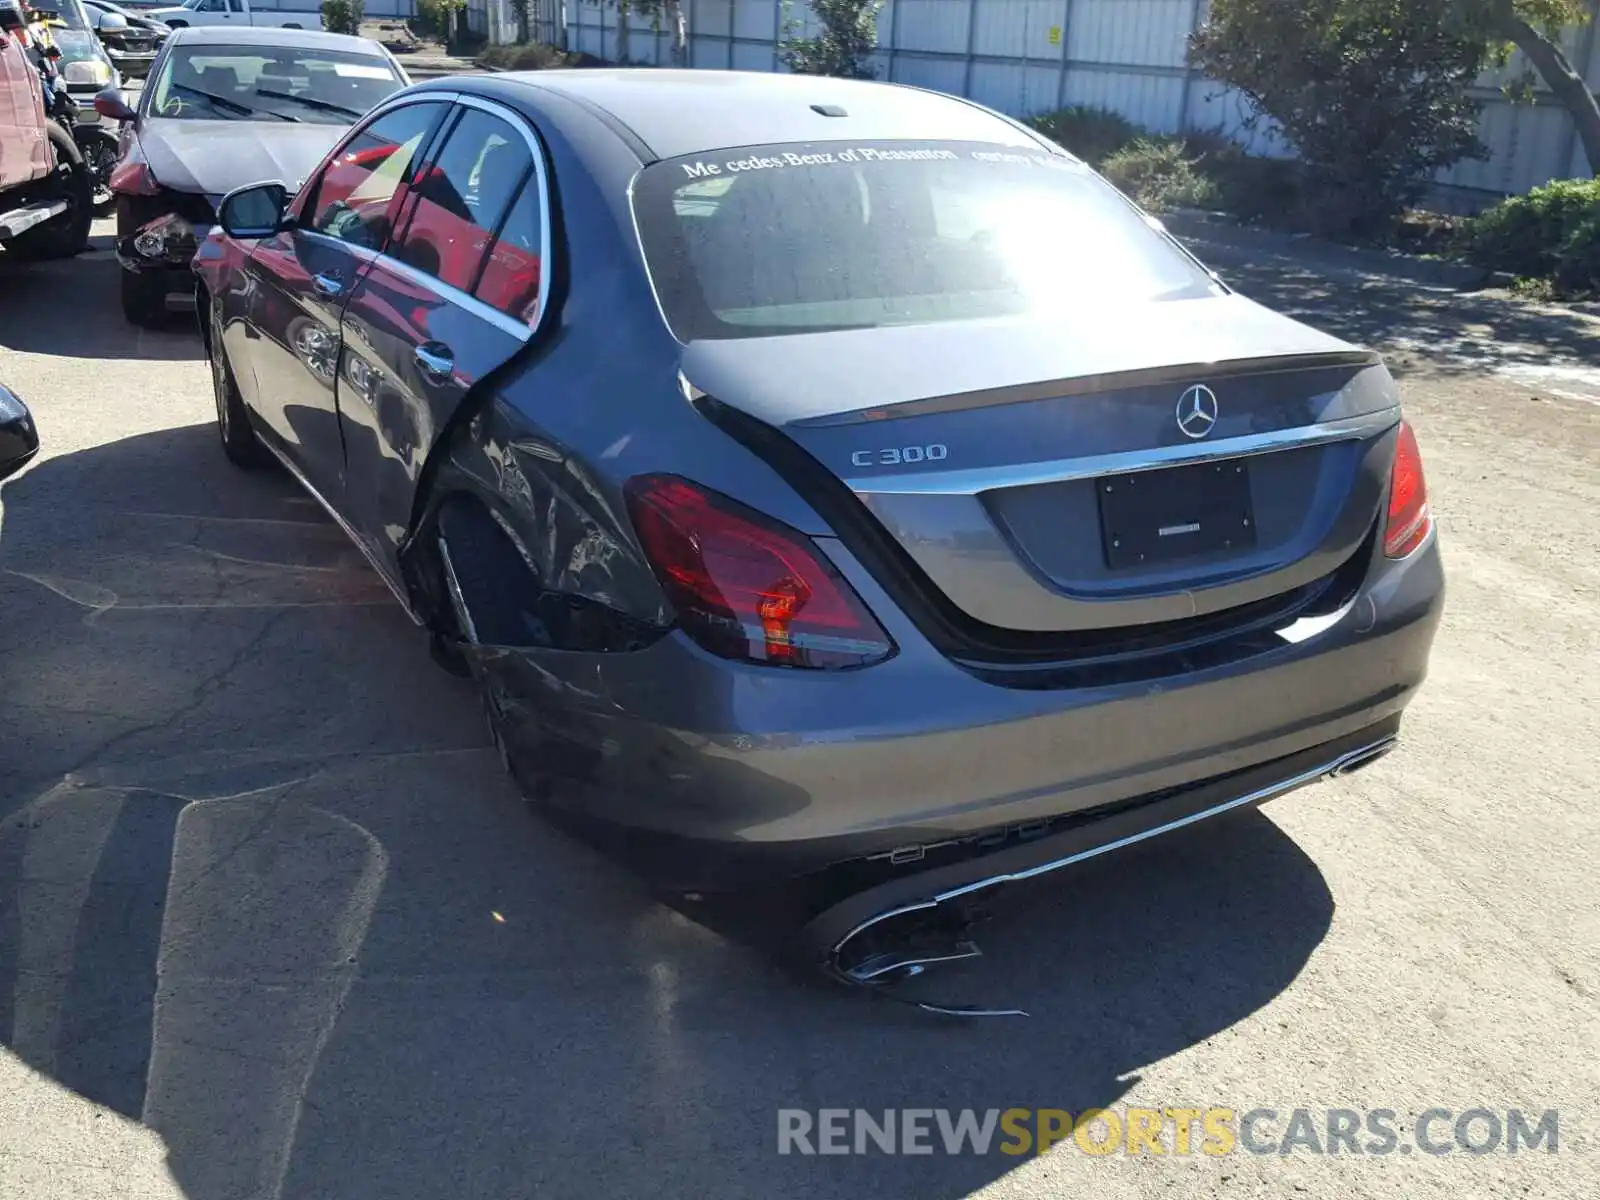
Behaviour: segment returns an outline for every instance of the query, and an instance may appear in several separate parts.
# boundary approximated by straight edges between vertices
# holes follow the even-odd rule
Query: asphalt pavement
[[[104,223],[93,253],[34,268],[0,261],[0,375],[34,407],[45,445],[41,459],[0,490],[0,1198],[500,1200],[523,1196],[848,1197],[1594,1197],[1600,1079],[1600,653],[1600,322],[1220,244],[1198,248],[1249,294],[1394,352],[1441,526],[1451,592],[1427,687],[1410,712],[1401,750],[1358,775],[1098,861],[1010,896],[981,934],[986,957],[945,977],[949,998],[1021,1005],[1032,1018],[953,1022],[813,983],[655,903],[632,878],[529,816],[502,775],[470,687],[435,668],[420,637],[341,534],[278,473],[240,474],[221,458],[200,342],[183,324],[148,333],[122,323]],[[779,1154],[779,1109],[1129,1109],[1275,1109],[1260,1140],[1285,1140],[1293,1109],[1393,1110],[1402,1145],[1393,1153],[1272,1152],[1091,1154],[1070,1140],[1045,1155]],[[1418,1118],[1428,1109],[1559,1112],[1557,1151],[1413,1153]]]

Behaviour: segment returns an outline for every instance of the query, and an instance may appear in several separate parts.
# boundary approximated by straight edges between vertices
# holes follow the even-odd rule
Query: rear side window
[[[531,153],[521,134],[506,121],[474,108],[464,108],[440,151],[419,172],[409,191],[410,221],[389,253],[404,263],[464,292],[471,292],[487,251],[531,164]]]
[[[379,117],[352,139],[325,169],[310,203],[311,227],[316,231],[368,249],[379,249],[387,239],[393,199],[443,107],[438,102],[407,105]]]
[[[538,324],[538,304],[543,270],[542,245],[544,218],[544,201],[538,177],[530,173],[505,218],[492,245],[473,293],[479,300],[532,327]]]
[[[957,142],[838,142],[747,148],[661,162],[643,169],[634,190],[635,213],[649,270],[669,323],[680,340],[753,337],[824,330],[1016,317],[1061,319],[1069,336],[1072,315],[1105,306],[1214,295],[1221,290],[1211,277],[1088,167],[1060,155],[993,144]]]

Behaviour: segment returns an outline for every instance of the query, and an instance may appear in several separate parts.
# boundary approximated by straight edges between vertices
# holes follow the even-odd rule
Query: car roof
[[[819,76],[753,72],[643,68],[571,68],[496,74],[488,79],[562,94],[606,114],[629,129],[657,159],[750,145],[843,140],[912,140],[977,141],[1038,149],[1041,143],[1028,132],[992,112],[954,96],[903,86]],[[458,77],[450,81],[466,89],[468,78]],[[842,110],[842,115],[821,114],[817,109]]]
[[[338,50],[350,53],[382,58],[386,57],[383,48],[376,41],[355,36],[312,30],[296,30],[279,27],[227,26],[189,27],[175,29],[170,40],[172,45],[204,44]]]

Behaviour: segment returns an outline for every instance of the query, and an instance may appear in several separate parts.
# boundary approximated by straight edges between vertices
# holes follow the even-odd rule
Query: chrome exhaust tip
[[[1398,744],[1398,738],[1391,737],[1372,745],[1352,752],[1337,761],[1328,774],[1328,778],[1337,778],[1350,775],[1365,768],[1390,753]]]

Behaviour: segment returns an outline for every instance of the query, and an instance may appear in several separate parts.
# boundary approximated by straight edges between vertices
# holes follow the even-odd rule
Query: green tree
[[[677,67],[688,66],[688,34],[687,19],[681,0],[611,0],[618,14],[616,61],[627,63],[630,57],[630,14],[634,13],[651,18],[657,31],[666,23],[671,33],[671,63]]]
[[[1480,108],[1468,91],[1494,56],[1479,24],[1463,18],[1456,0],[1213,0],[1207,24],[1191,37],[1191,59],[1213,77],[1236,88],[1276,122],[1300,156],[1316,206],[1305,214],[1318,232],[1377,232],[1427,190],[1435,173],[1465,158],[1487,156],[1476,134]]]
[[[517,23],[517,42],[526,43],[531,40],[532,24],[532,14],[531,7],[534,0],[510,0],[510,6]]]
[[[418,0],[416,21],[423,31],[431,32],[448,43],[453,43],[461,33],[465,33],[466,0]]]
[[[1584,80],[1582,72],[1565,53],[1560,41],[1561,31],[1588,19],[1587,7],[1579,0],[1456,0],[1460,8],[1458,19],[1481,26],[1502,60],[1511,46],[1521,50],[1555,97],[1571,114],[1592,173],[1600,178],[1600,101]]]
[[[882,0],[810,0],[810,6],[822,28],[816,37],[798,38],[799,22],[785,21],[785,37],[780,46],[781,60],[795,73],[862,79],[876,78],[876,70],[871,60],[877,44],[877,17]]]

